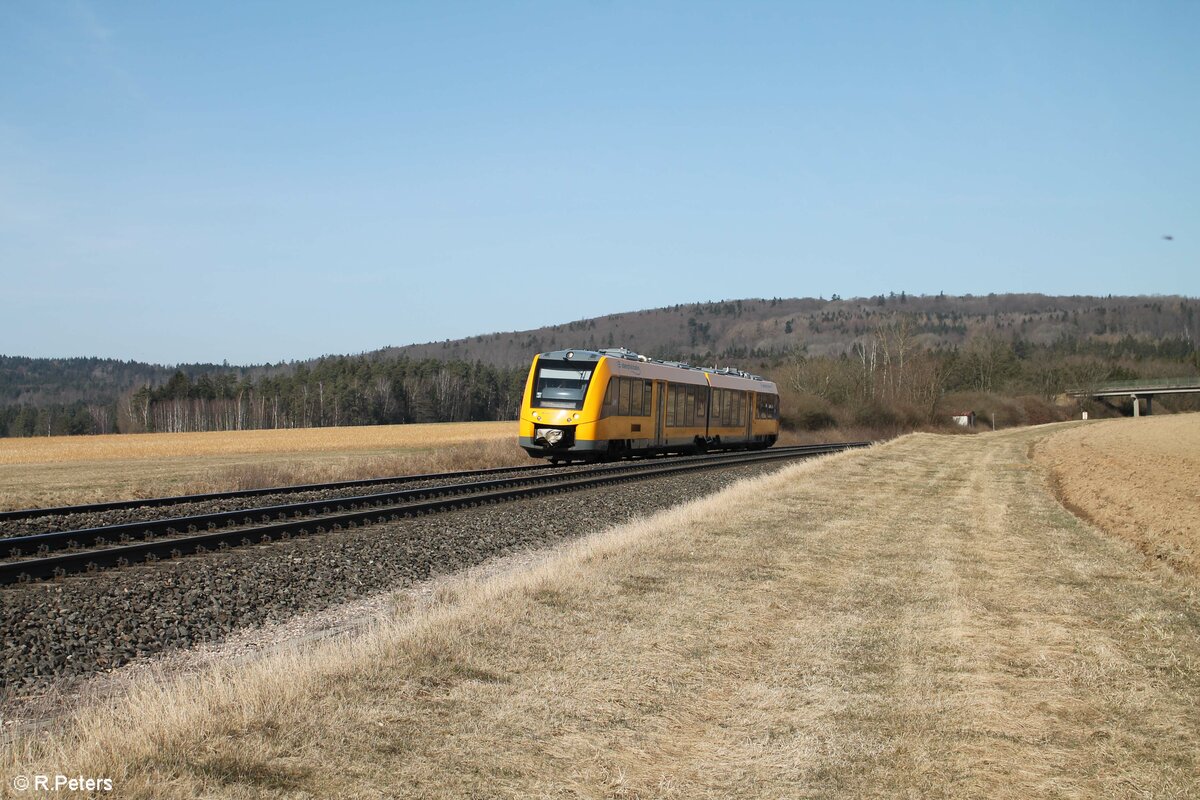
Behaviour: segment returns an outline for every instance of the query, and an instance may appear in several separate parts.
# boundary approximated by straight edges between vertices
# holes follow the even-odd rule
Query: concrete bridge
[[[1118,397],[1128,397],[1133,399],[1134,416],[1141,416],[1141,402],[1145,400],[1145,414],[1152,413],[1152,398],[1157,395],[1168,394],[1200,393],[1200,378],[1182,378],[1152,379],[1110,382],[1085,389],[1071,389],[1066,392],[1069,396],[1081,398],[1091,397],[1100,399]]]

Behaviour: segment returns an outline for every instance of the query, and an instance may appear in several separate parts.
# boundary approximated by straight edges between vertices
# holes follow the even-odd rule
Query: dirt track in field
[[[1052,472],[1054,488],[1066,505],[1104,530],[1127,541],[1152,560],[1161,561],[1186,574],[1200,578],[1200,414],[1182,414],[1132,419],[1099,421],[1077,426],[1049,437],[1035,446],[1035,458]]]

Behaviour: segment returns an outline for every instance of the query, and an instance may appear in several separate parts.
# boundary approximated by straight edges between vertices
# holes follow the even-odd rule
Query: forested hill
[[[948,376],[965,364],[954,354],[970,350],[1008,359],[1006,391],[1047,394],[1079,374],[1125,376],[1194,372],[1200,365],[1195,344],[1200,300],[1180,297],[1053,297],[1038,295],[910,296],[903,293],[856,299],[747,299],[691,304],[619,314],[528,331],[490,334],[459,340],[389,348],[354,356],[332,356],[286,364],[249,366],[198,364],[173,367],[95,358],[42,359],[0,355],[0,435],[21,436],[54,434],[264,428],[513,418],[532,354],[567,347],[625,347],[659,358],[682,359],[698,365],[736,366],[773,374],[784,364],[855,358],[874,369],[877,347],[886,367],[889,337],[901,332],[904,351],[936,353]],[[961,374],[940,387],[941,392],[971,381]]]
[[[0,405],[30,404],[36,406],[57,403],[73,403],[79,401],[86,403],[111,402],[116,396],[132,387],[165,384],[177,371],[196,376],[227,370],[227,365],[199,364],[170,367],[133,361],[87,357],[59,358],[36,358],[0,355]]]
[[[468,338],[390,348],[380,352],[393,356],[478,361],[504,367],[527,364],[532,353],[570,347],[600,348],[622,346],[651,356],[708,364],[735,360],[768,361],[802,346],[810,356],[841,355],[876,328],[879,321],[899,314],[912,317],[920,345],[931,349],[961,346],[980,332],[992,332],[1039,347],[1067,341],[1109,346],[1128,338],[1144,343],[1172,340],[1191,343],[1196,337],[1200,300],[1178,296],[1132,297],[1049,296],[1034,294],[1008,294],[977,296],[911,296],[902,292],[855,299],[747,299],[688,304],[611,315],[525,331],[487,334]]]

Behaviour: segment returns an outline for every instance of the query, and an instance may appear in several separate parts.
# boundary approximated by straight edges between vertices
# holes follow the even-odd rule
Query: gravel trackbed
[[[323,609],[382,589],[395,588],[474,565],[495,556],[544,545],[585,534],[713,492],[739,479],[779,469],[780,463],[728,468],[492,506],[367,527],[50,582],[14,585],[0,590],[0,699],[42,691],[56,680],[111,670],[140,657],[218,640],[239,629],[280,620],[297,613]]]

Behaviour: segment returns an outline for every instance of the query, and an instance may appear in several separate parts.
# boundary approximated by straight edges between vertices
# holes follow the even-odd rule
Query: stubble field
[[[300,483],[533,463],[516,444],[516,422],[484,422],[220,432],[0,439],[0,510]]]
[[[1200,577],[1200,414],[1178,414],[1127,420],[1096,421],[1049,437],[1035,447],[1035,458],[1051,471],[1054,488],[1065,504],[1085,518],[1134,545],[1142,554],[1195,577]]]
[[[188,683],[151,683],[114,707],[85,712],[70,729],[11,751],[5,772],[57,771],[113,777],[123,797],[531,797],[1191,797],[1200,792],[1200,600],[1197,582],[1068,512],[1053,495],[1050,473],[1028,456],[1035,442],[1070,425],[1042,429],[953,437],[918,434],[873,448],[802,464],[551,552],[540,564],[497,576],[447,581],[426,607],[405,611],[367,636],[266,658],[253,666],[216,670]]]

